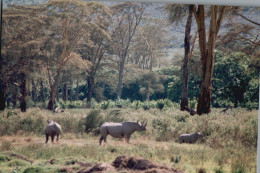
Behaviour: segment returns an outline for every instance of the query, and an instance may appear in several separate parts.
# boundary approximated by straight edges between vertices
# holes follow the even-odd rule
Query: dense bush
[[[173,106],[172,100],[171,102],[169,99],[163,99],[165,100],[159,99],[161,100],[157,100],[156,105],[157,108],[161,110],[161,109],[166,108],[174,107]]]
[[[96,134],[97,132],[97,131],[100,126],[103,122],[103,118],[101,117],[100,112],[99,110],[94,110],[92,111],[86,116],[84,126],[85,124],[85,131],[88,133],[94,131]]]

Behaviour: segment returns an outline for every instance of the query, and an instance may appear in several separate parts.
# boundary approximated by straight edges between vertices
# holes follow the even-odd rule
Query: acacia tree
[[[6,89],[4,85],[3,79],[2,76],[3,78],[2,65],[2,56],[0,55],[1,56],[0,59],[0,110],[4,110],[5,108],[5,96],[4,94]],[[2,13],[3,1],[1,1],[0,4],[1,11],[0,14],[0,32],[2,33]],[[0,36],[0,40],[2,40],[2,35],[1,33]]]
[[[90,68],[87,71],[87,90],[87,106],[90,107],[91,105],[91,100],[94,90],[96,83],[96,75],[98,71],[100,68],[101,64],[105,57],[104,55],[108,49],[111,38],[110,34],[108,30],[110,23],[111,16],[109,12],[107,15],[103,15],[102,17],[97,24],[102,29],[97,31],[95,27],[91,30],[90,30],[88,35],[83,37],[82,41],[80,43],[77,47],[78,52],[81,54],[84,59],[88,60],[91,64]]]
[[[169,46],[169,34],[166,29],[165,21],[161,20],[153,19],[146,19],[138,29],[137,31],[138,31],[135,37],[135,43],[137,44],[132,44],[134,48],[133,47],[131,51],[137,51],[135,58],[141,57],[145,58],[145,60],[140,62],[147,64],[146,65],[146,67],[149,71],[149,74],[144,75],[144,79],[147,79],[147,88],[145,89],[146,93],[146,100],[149,101],[150,99],[150,95],[152,94],[154,86],[152,88],[152,85],[156,85],[156,83],[152,81],[154,79],[153,67],[154,67],[156,63],[160,64],[159,59],[165,56],[167,51],[166,51]],[[144,89],[142,89],[143,93]]]
[[[147,4],[143,3],[131,3],[128,2],[117,5],[116,5],[111,8],[113,15],[112,38],[113,40],[112,47],[114,54],[116,54],[118,62],[118,81],[117,98],[120,99],[121,97],[122,88],[124,72],[125,64],[127,57],[130,44],[133,37],[136,31],[137,26],[139,25],[143,15],[144,11],[145,7],[146,9]]]
[[[88,34],[89,30],[95,29],[99,31],[103,29],[96,24],[99,19],[98,17],[108,13],[108,9],[100,3],[96,2],[86,2],[79,0],[72,1],[68,0],[51,0],[46,4],[47,16],[51,20],[52,28],[52,36],[55,40],[55,47],[54,52],[51,52],[50,56],[57,58],[50,62],[55,64],[55,71],[52,70],[52,75],[50,75],[50,68],[48,68],[49,73],[50,91],[50,96],[48,104],[48,109],[53,111],[54,105],[54,101],[62,70],[68,61],[69,59],[73,59],[73,56],[76,55],[73,51],[75,47],[78,43],[81,38],[87,34]]]
[[[200,53],[202,65],[202,76],[201,89],[199,98],[197,106],[197,112],[199,115],[212,112],[211,111],[212,83],[212,78],[214,66],[214,51],[216,44],[216,40],[222,21],[223,20],[226,8],[225,6],[220,6],[212,5],[210,8],[210,24],[208,34],[208,42],[207,39],[206,29],[205,22],[205,9],[204,5],[193,5],[193,13],[195,17],[198,29],[199,43]]]
[[[185,110],[189,110],[188,93],[189,70],[189,65],[192,55],[192,50],[194,46],[195,42],[196,36],[194,37],[193,46],[191,49],[191,39],[192,37],[191,32],[193,13],[193,5],[185,6],[187,5],[179,5],[171,4],[166,6],[166,10],[168,13],[168,17],[170,22],[173,23],[177,23],[181,20],[183,15],[187,15],[187,19],[185,29],[184,48],[184,55],[182,71],[182,94],[181,99],[180,110],[184,111]]]
[[[12,6],[4,11],[3,22],[3,30],[4,36],[2,42],[3,47],[2,52],[2,56],[4,61],[3,76],[5,83],[5,88],[9,85],[14,85],[19,87],[21,95],[19,98],[21,111],[26,112],[27,83],[28,80],[33,73],[38,73],[35,69],[38,59],[39,48],[41,45],[43,35],[42,31],[45,21],[40,18],[39,15],[42,11],[42,7],[41,9],[40,6]]]

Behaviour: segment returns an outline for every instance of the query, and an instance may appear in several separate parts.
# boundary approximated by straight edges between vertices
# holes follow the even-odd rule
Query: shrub
[[[171,100],[167,99],[162,99],[164,100],[161,99],[159,100],[157,100],[156,107],[156,108],[160,109],[160,110],[164,108],[168,108],[173,107],[173,104]]]
[[[100,103],[101,107],[100,105],[101,109],[107,110],[105,109],[107,109],[115,107],[115,102],[111,100],[107,100],[109,101],[104,101]]]
[[[158,141],[168,141],[170,136],[169,134],[171,129],[170,128],[170,121],[169,121],[165,119],[163,120],[159,119],[155,119],[152,121],[152,125],[154,129],[157,129],[158,135],[159,136],[155,139]]]
[[[213,171],[216,173],[224,173],[223,169],[221,168],[217,168]]]
[[[249,110],[258,109],[259,105],[258,102],[252,102],[250,101],[246,103],[245,106],[247,110]]]
[[[7,117],[8,118],[12,116],[14,116],[18,114],[11,110],[8,110]]]
[[[141,108],[143,104],[142,102],[138,100],[139,101],[133,101],[131,105],[131,107],[137,110]]]
[[[118,99],[115,101],[115,105],[119,108],[124,108],[122,107],[126,108],[124,107],[130,107],[131,103],[132,102],[128,99],[124,100],[122,99]]]
[[[42,169],[44,168],[38,167],[28,167],[30,168],[26,168],[23,172],[24,173],[41,173],[46,172]]]
[[[155,108],[156,106],[156,102],[154,101],[147,101],[143,102],[142,106],[144,110],[148,110],[152,108]]]
[[[90,114],[86,116],[85,121],[85,129],[87,133],[92,132],[98,133],[97,132],[97,127],[98,129],[103,122],[103,118],[100,115],[100,111],[98,110],[93,110],[89,113]]]
[[[23,160],[14,159],[14,160],[9,161],[8,164],[9,167],[13,167],[26,166],[30,164],[30,163]]]
[[[44,121],[43,117],[39,116],[29,116],[25,118],[20,121],[20,130],[23,130],[29,132],[41,133],[44,129],[45,122]]]
[[[5,155],[0,155],[0,165],[2,161],[3,162],[6,162],[11,160],[11,158],[9,156]]]

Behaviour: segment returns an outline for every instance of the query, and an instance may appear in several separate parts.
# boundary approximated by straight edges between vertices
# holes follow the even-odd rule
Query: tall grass
[[[166,163],[179,167],[187,172],[193,172],[200,169],[216,172],[254,172],[256,164],[257,124],[257,111],[249,111],[242,109],[234,109],[228,114],[220,113],[220,109],[213,109],[211,114],[200,116],[191,116],[186,112],[180,111],[173,106],[160,109],[151,106],[149,109],[137,108],[141,104],[135,101],[135,104],[131,103],[131,108],[125,108],[111,107],[96,109],[66,109],[61,113],[53,113],[49,111],[36,108],[28,109],[27,113],[22,113],[18,110],[6,110],[0,114],[0,136],[10,136],[14,135],[27,136],[32,136],[25,146],[19,141],[5,140],[1,140],[0,152],[6,152],[10,151],[19,153],[35,160],[49,160],[54,158],[58,159],[60,164],[71,159],[77,159],[90,162],[112,162],[115,157],[119,155],[137,155],[151,160],[155,162]],[[134,133],[131,138],[131,145],[125,145],[123,141],[119,141],[110,137],[108,139],[109,144],[102,147],[98,146],[98,137],[91,134],[85,135],[86,128],[95,134],[95,130],[105,121],[112,121],[116,122],[125,121],[135,121],[137,120],[148,120],[147,131],[140,133]],[[45,145],[43,137],[47,119],[51,119],[60,123],[62,127],[63,139],[60,141],[71,141],[71,145],[64,144],[60,145]],[[204,135],[203,139],[198,141],[196,145],[182,144],[178,144],[178,138],[181,133],[190,133],[198,131]],[[34,138],[39,139],[44,142],[38,143],[34,142]],[[74,140],[83,143],[79,145],[74,144]],[[0,161],[0,168],[3,163],[5,167],[10,167]],[[23,170],[27,169],[31,170],[26,164]],[[82,145],[87,142],[92,144]]]

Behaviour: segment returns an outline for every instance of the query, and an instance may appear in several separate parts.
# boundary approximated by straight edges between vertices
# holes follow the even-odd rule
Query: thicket
[[[212,107],[218,108],[231,107],[242,107],[248,109],[246,110],[258,109],[258,92],[259,78],[257,70],[253,68],[251,63],[245,54],[236,52],[226,55],[221,52],[216,52],[212,94]],[[145,96],[140,93],[141,88],[140,81],[138,78],[123,86],[122,93],[122,99],[118,100],[116,99],[116,89],[107,80],[98,81],[92,100],[92,108],[108,109],[117,107],[120,108],[133,108],[138,109],[142,108],[146,110],[153,108],[163,109],[163,108],[172,106],[176,107],[180,103],[182,83],[181,74],[181,68],[178,66],[174,66],[169,68],[164,68],[155,72],[164,87],[164,91],[154,92],[150,97],[151,101],[145,101]],[[189,103],[191,108],[196,108],[197,101],[200,89],[200,83],[201,77],[197,66],[199,64],[199,57],[195,56],[191,61],[190,68],[189,91]],[[59,106],[63,109],[86,108],[86,96],[87,84],[83,84],[79,86],[79,100],[76,101],[75,94],[72,94],[72,99],[64,101],[60,98],[56,103],[55,107]],[[33,100],[29,91],[29,95],[27,98],[27,108],[36,107],[47,108],[47,98],[45,102],[41,102],[39,97],[37,101]],[[18,108],[18,103],[15,107],[12,102],[8,102],[9,108]],[[76,93],[76,88],[72,88],[68,90],[69,96],[71,92]],[[59,97],[62,97],[62,88],[59,88]],[[45,95],[48,99],[48,89],[45,88]]]
[[[173,141],[178,142],[179,135],[183,133],[201,132],[204,136],[201,142],[206,144],[213,148],[233,147],[242,146],[250,148],[257,148],[257,114],[253,111],[247,111],[243,109],[234,109],[227,113],[220,113],[220,109],[214,109],[211,114],[203,116],[191,116],[186,112],[179,111],[178,109],[170,107],[170,108],[157,109],[155,103],[155,107],[148,110],[132,108],[127,108],[121,109],[117,108],[101,109],[96,109],[86,110],[88,109],[65,110],[65,112],[52,114],[48,111],[34,108],[29,110],[27,113],[22,114],[17,110],[9,110],[0,116],[0,135],[11,135],[24,132],[29,133],[33,133],[39,135],[44,135],[44,131],[47,124],[47,118],[58,122],[61,124],[63,133],[91,133],[96,135],[101,124],[107,121],[120,122],[131,119],[134,120],[149,120],[147,128],[146,135],[151,137],[158,141]]]

